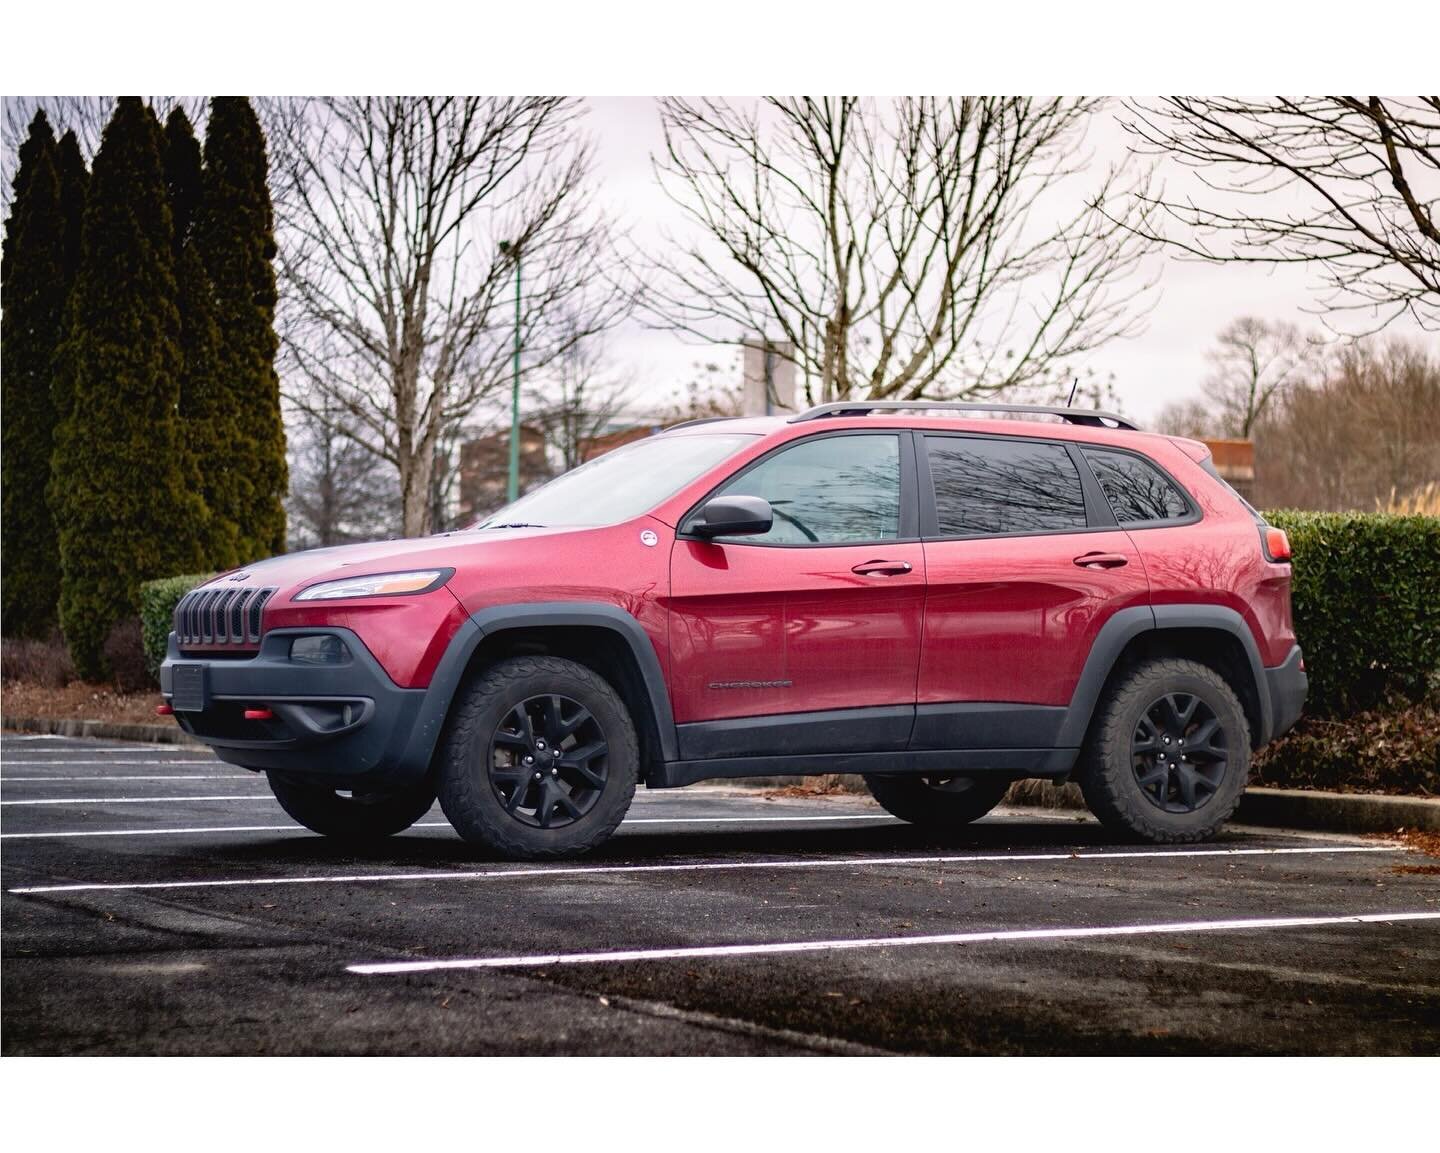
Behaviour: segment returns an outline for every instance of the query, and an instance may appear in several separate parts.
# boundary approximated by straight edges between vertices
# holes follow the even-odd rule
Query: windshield
[[[523,526],[552,527],[594,527],[618,523],[647,512],[753,439],[753,434],[695,434],[680,436],[655,436],[627,444],[571,470],[511,503],[473,527],[477,529]]]

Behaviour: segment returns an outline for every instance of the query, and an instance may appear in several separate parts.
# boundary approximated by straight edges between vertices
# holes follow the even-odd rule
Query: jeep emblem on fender
[[[640,535],[640,539],[643,544],[649,547],[655,547],[658,543],[658,535],[652,530],[646,529],[641,531]]]

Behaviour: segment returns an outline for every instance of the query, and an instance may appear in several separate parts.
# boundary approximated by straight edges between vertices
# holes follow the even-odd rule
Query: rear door
[[[670,631],[672,698],[685,758],[841,751],[882,751],[905,748],[912,726],[925,592],[924,552],[919,540],[913,441],[905,431],[864,431],[815,435],[785,445],[745,469],[713,493],[759,495],[770,502],[776,519],[769,534],[709,540],[686,538],[683,520],[671,563]]]
[[[1118,525],[1075,450],[1060,440],[920,433],[921,511],[928,586],[913,748],[1043,748],[1052,746],[1099,628],[1119,609],[1148,603],[1147,577],[1134,544]]]

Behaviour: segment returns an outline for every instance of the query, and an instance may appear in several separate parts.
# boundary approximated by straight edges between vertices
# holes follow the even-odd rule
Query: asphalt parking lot
[[[437,808],[413,831],[357,856],[292,824],[260,779],[193,748],[4,734],[0,740],[0,862],[3,866],[3,1053],[8,1054],[556,1053],[749,1054],[824,1053],[1440,1053],[1440,881],[1435,860],[1374,839],[1236,829],[1210,845],[1178,850],[1117,844],[1086,818],[1005,811],[941,839],[892,820],[865,798],[772,796],[707,787],[639,794],[630,820],[598,856],[541,866],[488,861],[454,835]]]

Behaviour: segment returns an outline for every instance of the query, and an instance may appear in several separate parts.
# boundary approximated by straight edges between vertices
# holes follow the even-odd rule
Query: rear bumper
[[[335,626],[272,630],[266,634],[254,659],[193,659],[180,654],[174,633],[160,671],[161,690],[181,727],[214,749],[221,760],[257,771],[275,771],[296,779],[343,786],[363,784],[404,784],[425,775],[439,728],[426,706],[428,690],[399,688],[353,631]],[[293,638],[322,634],[338,636],[350,651],[350,660],[339,665],[314,665],[292,662],[289,651]],[[245,720],[245,709],[270,709],[271,719]],[[176,696],[176,668],[181,668],[182,691]]]
[[[1308,678],[1303,668],[1303,653],[1297,644],[1281,665],[1264,669],[1270,703],[1271,721],[1268,739],[1272,740],[1288,731],[1300,717],[1308,692]]]

